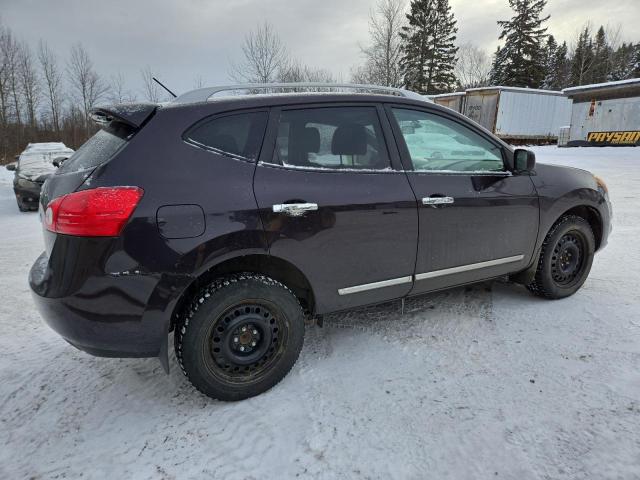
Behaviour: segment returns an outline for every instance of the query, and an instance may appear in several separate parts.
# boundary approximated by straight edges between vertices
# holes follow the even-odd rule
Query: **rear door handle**
[[[433,196],[431,197],[423,197],[422,200],[423,205],[433,205],[448,204],[452,204],[454,203],[454,199],[453,197],[443,196]]]
[[[289,204],[276,204],[272,206],[272,211],[275,213],[282,213],[291,216],[302,216],[305,212],[310,211],[314,211],[318,210],[318,205],[315,203],[293,203]]]

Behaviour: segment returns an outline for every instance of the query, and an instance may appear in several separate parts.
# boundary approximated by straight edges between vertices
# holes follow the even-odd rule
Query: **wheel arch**
[[[299,300],[305,312],[312,314],[315,310],[315,296],[310,283],[305,274],[293,264],[279,257],[266,254],[248,254],[228,258],[211,266],[199,274],[183,291],[172,313],[169,331],[173,328],[182,311],[197,292],[216,278],[235,273],[247,272],[265,275],[280,282],[289,288]]]
[[[596,246],[596,251],[598,250],[602,242],[603,230],[603,223],[601,215],[596,208],[586,205],[578,205],[567,210],[557,217],[551,228],[563,217],[569,215],[574,215],[585,219],[589,224],[594,235]]]
[[[560,220],[565,216],[570,215],[574,215],[582,218],[588,222],[593,232],[596,245],[596,252],[601,244],[603,236],[603,221],[601,215],[595,207],[583,204],[568,208],[556,215],[553,221],[545,231],[540,234],[530,266],[526,269],[510,276],[511,280],[517,283],[525,285],[529,284],[533,279],[536,273],[543,242],[547,235]]]

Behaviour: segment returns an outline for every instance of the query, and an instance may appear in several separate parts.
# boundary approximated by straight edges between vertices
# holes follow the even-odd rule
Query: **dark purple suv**
[[[115,105],[94,110],[93,117],[103,128],[70,158],[42,187],[41,212],[46,250],[34,263],[29,278],[37,305],[48,324],[75,347],[98,356],[158,357],[168,372],[168,337],[173,330],[176,356],[189,380],[205,394],[228,401],[256,395],[275,385],[290,371],[302,348],[306,318],[507,275],[545,298],[561,298],[573,294],[586,280],[596,250],[605,246],[610,229],[611,209],[605,184],[586,170],[535,164],[534,153],[509,146],[469,119],[404,90],[348,86],[349,93],[300,93],[305,85],[288,85],[289,94],[274,86],[232,87],[248,89],[248,94],[219,97],[224,88],[200,89],[180,96],[169,104]]]

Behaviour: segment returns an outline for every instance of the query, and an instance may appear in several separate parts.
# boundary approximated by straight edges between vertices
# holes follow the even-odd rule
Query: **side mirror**
[[[514,170],[522,172],[529,172],[534,170],[536,161],[535,158],[535,153],[529,150],[519,148],[514,151],[513,159],[514,157]]]
[[[52,162],[55,167],[60,167],[64,161],[68,159],[70,157],[61,156],[53,159],[53,162]]]
[[[6,169],[10,171],[15,171],[17,169],[17,165],[16,162],[13,162],[6,165]]]

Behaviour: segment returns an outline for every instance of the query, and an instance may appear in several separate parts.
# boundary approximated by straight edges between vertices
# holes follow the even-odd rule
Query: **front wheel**
[[[595,251],[595,239],[591,228],[587,221],[580,216],[568,215],[561,218],[548,233],[542,246],[537,269],[534,280],[526,287],[535,294],[546,298],[555,299],[563,298],[573,294],[585,283],[591,268]]]
[[[270,278],[250,273],[243,273],[229,276],[216,280],[198,294],[181,323],[176,327],[175,340],[176,355],[184,373],[193,385],[203,393],[213,398],[228,401],[239,400],[260,394],[277,384],[289,371],[297,359],[303,344],[304,334],[304,314],[296,297],[286,286]]]

